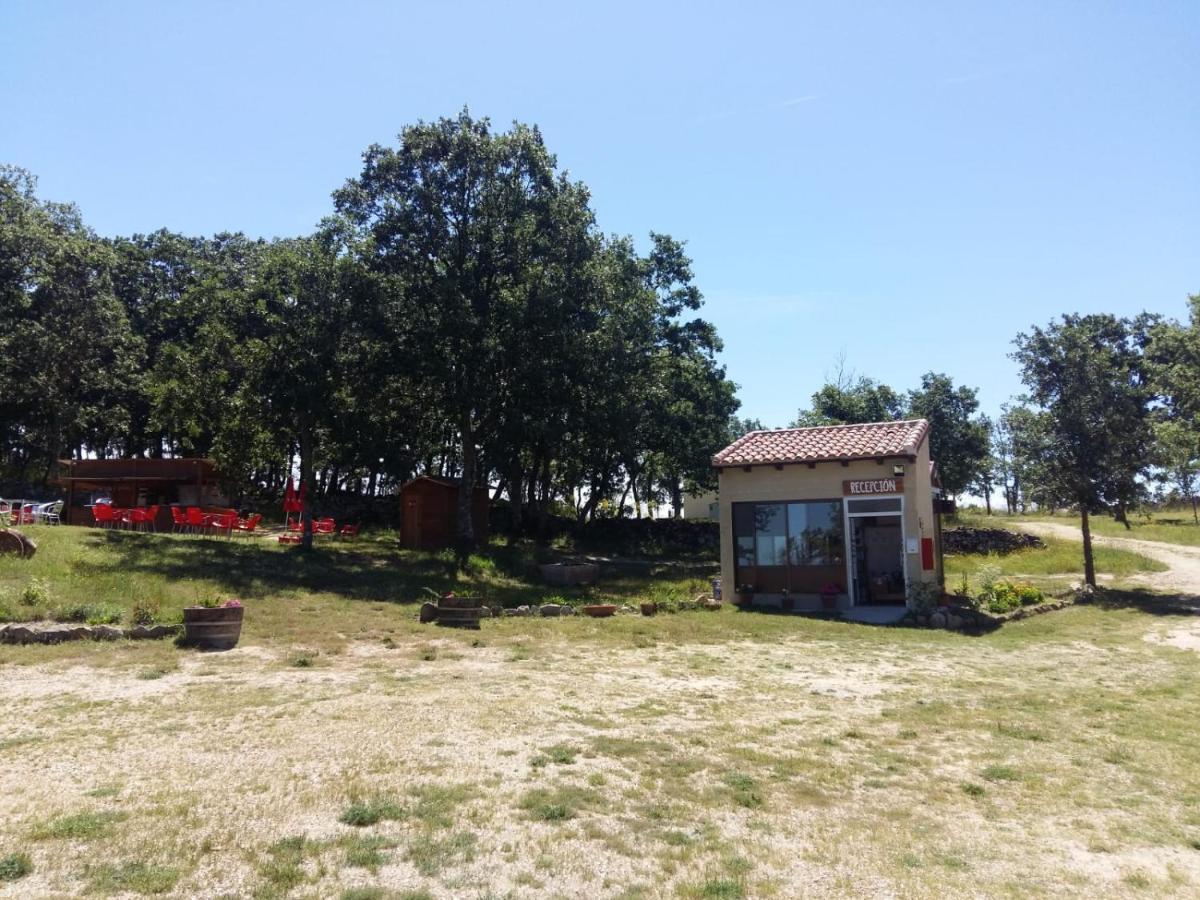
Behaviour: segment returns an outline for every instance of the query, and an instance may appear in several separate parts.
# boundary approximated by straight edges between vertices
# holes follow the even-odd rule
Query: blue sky
[[[989,413],[1021,388],[1007,351],[1016,332],[1064,312],[1184,313],[1186,294],[1200,292],[1200,2],[943,4],[655,3],[65,3],[0,1],[0,159],[35,171],[45,198],[77,201],[89,223],[103,235],[169,228],[195,234],[234,229],[265,236],[305,233],[331,208],[329,192],[358,171],[361,153],[371,142],[392,142],[403,124],[455,113],[463,105],[501,125],[515,119],[539,125],[561,165],[590,186],[601,227],[643,239],[652,228],[686,240],[746,413],[774,426],[786,424],[844,352],[848,366],[904,390],[932,368],[978,388]]]

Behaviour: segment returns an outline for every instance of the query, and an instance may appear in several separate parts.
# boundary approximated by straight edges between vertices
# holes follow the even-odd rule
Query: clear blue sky
[[[90,225],[106,236],[169,228],[195,234],[234,229],[265,236],[302,234],[331,209],[329,192],[358,171],[361,153],[371,142],[392,142],[403,124],[469,109],[503,126],[514,118],[539,125],[561,165],[590,186],[602,228],[643,238],[651,228],[685,238],[747,414],[783,426],[844,351],[850,367],[904,389],[932,368],[977,387],[991,412],[1020,388],[1008,351],[1016,332],[1063,312],[1153,310],[1181,317],[1187,294],[1200,292],[1200,6],[1198,2],[922,4],[592,3],[65,3],[0,1],[0,158],[39,174],[44,198],[77,201]]]

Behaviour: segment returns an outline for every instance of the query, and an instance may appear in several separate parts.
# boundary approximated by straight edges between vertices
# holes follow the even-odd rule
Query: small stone
[[[118,627],[109,625],[96,625],[91,628],[93,640],[116,640],[124,637],[124,630]]]
[[[128,632],[128,636],[132,639],[159,639],[172,636],[182,631],[182,625],[158,624],[146,626],[133,626]]]
[[[934,628],[944,628],[946,625],[946,614],[941,611],[933,613],[930,619],[929,625]]]
[[[567,604],[565,604],[560,607],[560,616],[572,616],[576,615],[576,610],[574,607]]]
[[[631,606],[627,604],[620,607],[619,612],[625,614],[634,613],[637,611]]]
[[[538,610],[538,614],[543,617],[558,617],[561,613],[561,606],[553,604],[548,604],[541,606]]]
[[[960,630],[963,626],[963,619],[958,615],[950,613],[946,617],[946,627],[951,630]]]
[[[437,605],[431,602],[426,602],[421,605],[419,612],[419,619],[420,623],[425,624],[437,621],[438,609]]]
[[[36,641],[35,631],[27,626],[14,624],[8,626],[3,633],[3,639],[6,643],[21,644],[32,643]]]
[[[481,618],[486,617],[490,617],[493,615],[492,611],[489,607],[485,606],[481,606],[479,611]]]

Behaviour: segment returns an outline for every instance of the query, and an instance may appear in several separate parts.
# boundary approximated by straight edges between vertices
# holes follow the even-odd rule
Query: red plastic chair
[[[186,511],[176,506],[171,506],[172,522],[172,530],[177,533],[186,530],[188,526]]]
[[[334,535],[336,528],[334,519],[329,518],[319,519],[313,521],[313,531],[314,535]]]
[[[114,516],[112,507],[107,504],[97,504],[92,507],[92,512],[95,526],[103,528],[109,528],[113,526],[114,522]]]
[[[146,508],[147,518],[147,523],[150,531],[157,532],[157,521],[160,509],[160,505],[152,505]]]
[[[213,514],[210,518],[209,526],[216,532],[224,532],[227,538],[232,537],[232,532],[237,523],[238,519],[236,513]]]
[[[343,525],[341,529],[338,532],[338,538],[356,538],[358,535],[360,527],[360,523],[356,523],[352,525],[350,524]]]
[[[200,533],[207,525],[208,518],[199,507],[188,507],[186,511],[186,526],[189,533]]]
[[[262,518],[262,514],[255,514],[246,519],[238,519],[234,527],[236,532],[243,535],[250,536],[255,530]]]
[[[134,508],[127,511],[129,524],[132,529],[143,531],[147,530],[149,520],[148,511],[144,508]]]

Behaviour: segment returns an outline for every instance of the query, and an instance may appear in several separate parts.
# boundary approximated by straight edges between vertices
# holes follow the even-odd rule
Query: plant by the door
[[[843,589],[841,585],[835,582],[828,582],[821,588],[822,606],[823,610],[836,610],[838,596],[843,593]]]

